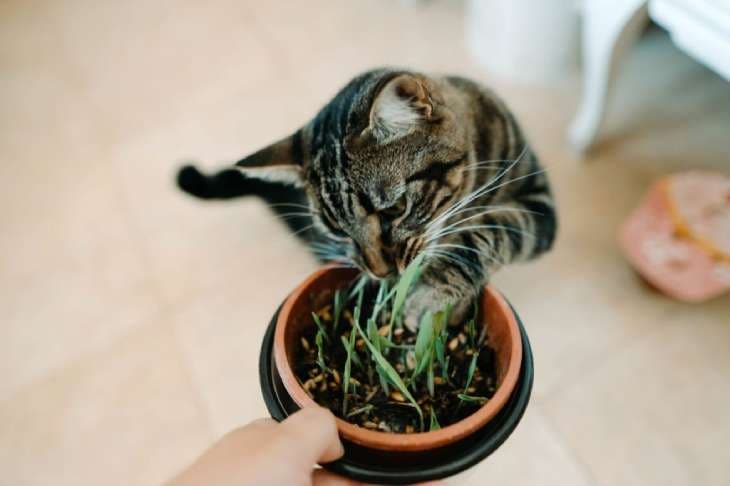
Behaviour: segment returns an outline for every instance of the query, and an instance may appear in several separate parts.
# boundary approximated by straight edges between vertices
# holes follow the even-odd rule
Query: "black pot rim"
[[[376,451],[344,441],[345,453],[341,459],[321,466],[331,471],[358,481],[386,484],[406,484],[440,479],[457,474],[479,463],[500,447],[520,422],[531,396],[534,373],[533,357],[529,341],[521,320],[515,311],[523,342],[523,360],[517,385],[504,408],[482,428],[463,440],[436,450],[419,453],[405,453]],[[299,409],[282,387],[273,359],[273,346],[275,326],[281,306],[272,317],[263,339],[259,360],[259,376],[263,399],[270,414],[276,421],[281,421]]]

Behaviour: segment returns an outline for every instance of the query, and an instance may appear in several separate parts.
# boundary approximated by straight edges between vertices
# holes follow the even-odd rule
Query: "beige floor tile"
[[[460,72],[474,68],[463,43],[463,16],[460,2],[431,2],[415,8],[387,0],[363,2],[334,3],[324,0],[319,0],[305,4],[286,4],[279,2],[258,2],[253,5],[258,23],[276,43],[282,58],[290,69],[321,79],[321,83],[337,90],[353,76],[367,69],[382,66],[406,66],[427,71]],[[264,21],[275,17],[276,22]],[[307,18],[307,22],[301,22],[301,18]]]
[[[727,404],[730,399],[730,384],[726,371],[730,365],[730,329],[727,318],[730,313],[728,300],[718,301],[701,307],[689,308],[666,317],[655,332],[624,347],[590,373],[570,382],[548,398],[546,406],[547,414],[573,451],[590,469],[600,484],[644,485],[651,484],[682,485],[725,485],[730,474],[730,450],[725,445],[730,426],[726,418]]]
[[[72,126],[80,123],[92,127],[96,141],[112,142],[158,128],[160,124],[186,116],[200,101],[218,97],[226,92],[226,85],[250,86],[280,73],[276,56],[251,20],[249,5],[239,2],[204,4],[196,2],[134,1],[123,4],[75,0],[39,8],[29,3],[11,2],[3,6],[7,14],[2,16],[8,26],[4,44],[8,53],[4,66],[13,72],[10,85],[25,95],[14,98],[13,105],[23,114],[55,127],[69,120]],[[66,99],[57,107],[58,91],[54,83],[60,83],[65,89]],[[51,109],[54,117],[39,116]],[[40,69],[30,59],[42,60]]]
[[[603,271],[601,282],[596,282],[591,274],[562,272],[559,284],[552,284],[548,281],[532,281],[529,286],[523,282],[540,275],[552,275],[549,262],[538,263],[496,279],[498,287],[508,296],[523,321],[529,337],[535,358],[536,375],[535,395],[542,397],[585,372],[632,340],[660,326],[661,317],[667,314],[669,304],[665,299],[642,287],[630,270],[620,266],[624,263],[616,257],[615,266],[591,264]],[[581,266],[588,263],[592,252],[576,257],[585,259]],[[561,258],[557,255],[551,260],[559,262]]]
[[[6,398],[19,388],[85,353],[106,345],[150,317],[160,309],[159,291],[145,271],[145,263],[107,171],[97,170],[92,173],[77,173],[79,187],[62,186],[51,187],[42,199],[15,202],[26,211],[15,213],[6,223],[0,237],[2,277],[0,284],[0,371],[1,379],[0,398]]]
[[[473,486],[488,484],[508,484],[512,486],[540,486],[554,484],[565,486],[587,486],[592,484],[590,477],[576,460],[571,451],[566,448],[561,437],[552,430],[539,405],[533,402],[515,431],[503,445],[483,462],[457,477],[451,479],[449,483],[454,485]]]
[[[0,403],[0,464],[2,468],[2,483],[10,485],[159,484],[172,475],[205,448],[213,439],[196,390],[192,385],[169,327],[153,324],[126,337],[113,346],[53,373],[29,387],[13,398]]]

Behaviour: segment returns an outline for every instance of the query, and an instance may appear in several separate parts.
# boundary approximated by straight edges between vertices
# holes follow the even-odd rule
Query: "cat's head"
[[[425,246],[430,224],[463,193],[464,169],[469,160],[468,132],[461,113],[460,99],[443,84],[420,74],[391,70],[378,70],[366,73],[354,79],[344,88],[301,130],[241,161],[238,167],[247,175],[294,184],[305,188],[315,213],[315,219],[330,236],[352,246],[352,260],[375,277],[385,277],[401,272]]]

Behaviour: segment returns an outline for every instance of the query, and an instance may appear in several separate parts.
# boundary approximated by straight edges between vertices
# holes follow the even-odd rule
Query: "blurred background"
[[[675,41],[682,38],[640,1],[605,2],[533,1],[378,0],[242,1],[2,1],[0,10],[0,485],[158,484],[165,481],[227,430],[266,414],[257,382],[258,350],[266,324],[283,297],[317,265],[313,259],[258,200],[205,204],[182,195],[172,184],[176,167],[192,158],[210,168],[238,158],[299,127],[356,73],[383,64],[469,76],[495,88],[514,110],[553,179],[562,228],[554,251],[540,261],[504,270],[494,279],[524,319],[536,357],[536,386],[525,418],[506,445],[455,484],[566,485],[726,485],[730,477],[730,417],[730,297],[693,305],[676,302],[649,289],[628,265],[615,241],[618,229],[654,179],[682,168],[730,168],[730,86],[723,76],[723,58],[703,59]],[[614,83],[600,118],[609,64]]]

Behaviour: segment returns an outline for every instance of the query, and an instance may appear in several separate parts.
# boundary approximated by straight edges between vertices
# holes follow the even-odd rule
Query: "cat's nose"
[[[376,277],[379,278],[386,278],[392,275],[393,273],[391,269],[386,267],[382,268],[369,268],[371,273]]]
[[[393,266],[387,261],[382,252],[378,251],[363,251],[363,259],[368,271],[376,278],[385,278],[391,276],[394,270]]]

